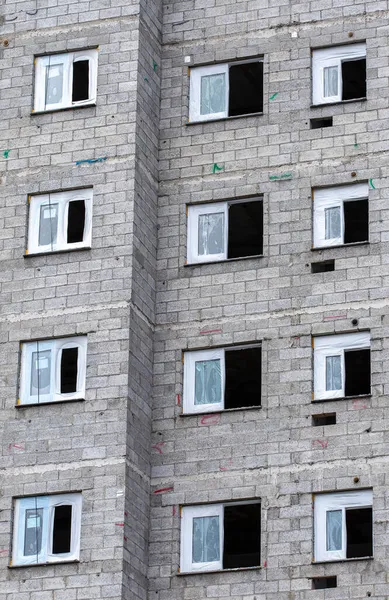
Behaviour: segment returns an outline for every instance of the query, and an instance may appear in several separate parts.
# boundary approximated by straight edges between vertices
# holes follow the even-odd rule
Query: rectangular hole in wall
[[[244,407],[257,406],[261,406],[261,347],[250,348],[237,350],[226,350],[225,355],[225,370],[226,374],[225,393],[225,409],[239,408]]]
[[[228,217],[228,258],[238,258],[259,255],[263,254],[263,201],[249,201],[247,202],[233,202],[228,205],[229,214]]]
[[[344,243],[346,244],[358,242],[368,241],[369,237],[369,226],[368,203],[368,199],[361,199],[363,200],[349,201],[344,202]]]
[[[331,259],[333,260],[328,260],[312,263],[311,264],[311,273],[319,273],[330,272],[335,270],[335,260]]]
[[[312,589],[315,590],[325,589],[332,588],[336,588],[337,586],[337,577],[335,576],[331,576],[327,577],[321,577],[313,578],[312,581]]]
[[[371,506],[366,508],[360,508],[346,509],[347,550],[347,558],[358,558],[372,556],[373,552],[372,525],[372,510]]]
[[[333,126],[333,117],[325,117],[321,118],[314,118],[310,120],[310,128],[313,129],[318,129],[322,128],[331,127]]]
[[[68,214],[67,243],[75,243],[83,241],[85,224],[85,200],[75,200],[70,202],[69,201]]]
[[[371,390],[371,380],[370,349],[366,348],[367,349],[353,350],[349,350],[344,352],[345,362],[345,396],[355,396],[359,395],[370,394]]]
[[[224,510],[224,541],[223,564],[224,569],[256,566],[260,566],[260,523],[261,517],[260,504],[256,503],[254,504],[248,504],[231,506],[225,505]]]
[[[78,347],[73,348],[67,348],[62,350],[61,363],[61,393],[73,393],[77,391],[78,358]]]
[[[263,62],[259,61],[255,61],[234,65],[230,65],[229,70],[229,116],[235,116],[263,112]]]
[[[366,97],[366,58],[361,58],[361,59],[342,62],[342,86],[343,90],[342,95],[342,100],[351,100]]]
[[[89,60],[81,60],[73,63],[73,73],[72,96],[72,101],[77,102],[89,99]]]
[[[61,554],[70,552],[71,546],[71,532],[72,510],[72,505],[64,505],[62,506],[56,506],[54,512],[53,535],[53,554]]]
[[[312,415],[312,426],[323,426],[332,425],[336,424],[336,413],[322,413],[324,414],[320,414]]]

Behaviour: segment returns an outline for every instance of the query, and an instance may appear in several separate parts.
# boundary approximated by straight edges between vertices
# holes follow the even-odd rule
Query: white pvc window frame
[[[368,200],[369,190],[367,183],[362,183],[332,187],[313,189],[313,244],[315,248],[339,246],[344,244],[345,221],[344,216],[344,203],[353,200]],[[326,239],[326,210],[335,208],[338,208],[340,212],[340,236],[328,239]]]
[[[370,332],[358,332],[346,334],[336,334],[325,336],[313,337],[314,359],[314,400],[325,400],[336,399],[345,397],[345,364],[344,353],[348,350],[357,350],[370,348],[371,344]],[[341,362],[341,389],[335,390],[326,390],[326,357],[340,356]]]
[[[213,349],[211,350],[204,350],[184,353],[184,385],[183,408],[183,412],[190,414],[212,412],[217,412],[224,409],[225,372],[225,349]],[[219,359],[220,363],[221,391],[221,403],[195,404],[195,388],[196,362],[210,361]]]
[[[82,503],[82,493],[71,493],[69,494],[59,494],[55,495],[20,498],[15,500],[12,558],[12,566],[26,566],[36,564],[42,564],[73,561],[79,560],[80,550],[81,519]],[[64,505],[72,505],[70,552],[53,554],[53,535],[55,508]],[[27,510],[35,511],[40,510],[43,512],[42,521],[42,539],[40,551],[36,554],[25,556],[24,553]]]
[[[71,52],[35,57],[35,79],[34,102],[34,112],[43,112],[81,106],[95,103],[97,94],[97,81],[98,49],[91,49],[75,52]],[[89,93],[87,99],[79,101],[72,101],[73,73],[73,64],[84,60],[89,60]],[[48,104],[46,98],[48,83],[47,79],[49,70],[55,66],[62,67],[62,101],[57,103]]]
[[[326,493],[314,495],[314,558],[316,562],[346,560],[347,542],[346,513],[346,509],[359,508],[372,508],[373,504],[373,493],[371,489],[369,490],[359,490],[346,492]],[[327,513],[333,511],[342,511],[342,547],[337,550],[327,550]]]
[[[187,252],[187,259],[189,264],[210,262],[226,260],[228,247],[228,202],[217,203],[198,205],[192,205],[188,206],[188,229]],[[224,214],[224,219],[223,252],[215,254],[199,254],[199,241],[200,217],[206,215],[211,215],[214,214]]]
[[[28,342],[22,343],[21,370],[20,397],[18,404],[22,405],[31,404],[41,404],[60,401],[84,399],[85,395],[87,340],[87,336],[75,336],[66,338]],[[32,373],[32,362],[34,353],[38,353],[38,360],[40,360],[39,354],[50,350],[50,377],[49,392],[33,394],[31,393]],[[61,393],[61,362],[63,349],[78,348],[77,377],[76,391],[68,393]]]
[[[27,254],[36,254],[74,250],[91,247],[92,229],[93,188],[75,190],[35,195],[29,197],[29,214],[28,235]],[[69,206],[72,201],[84,201],[85,207],[85,217],[84,232],[82,241],[73,243],[68,243],[67,238]],[[52,211],[55,206],[57,211],[57,230],[51,232],[53,241],[50,244],[39,245],[40,223],[42,212],[42,206]]]
[[[366,43],[357,43],[348,45],[338,46],[314,50],[312,52],[312,99],[314,105],[342,102],[343,85],[342,78],[342,62],[356,60],[366,58]],[[330,96],[324,96],[324,81],[326,69],[337,68],[337,93]]]

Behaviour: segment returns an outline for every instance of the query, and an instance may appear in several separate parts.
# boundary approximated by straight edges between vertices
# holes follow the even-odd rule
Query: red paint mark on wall
[[[340,315],[332,315],[326,316],[322,319],[325,321],[332,320],[336,320],[343,319],[347,318],[347,314],[344,314]]]
[[[210,414],[202,416],[200,421],[200,425],[204,426],[207,425],[215,425],[219,423],[220,421],[220,413],[213,413],[215,414]]]
[[[200,331],[200,335],[213,334],[218,333],[222,333],[222,329],[216,329],[212,330],[204,330]]]
[[[264,565],[265,569],[267,566],[267,562],[265,559],[263,567]]]
[[[152,444],[152,448],[156,450],[159,454],[163,454],[163,450],[162,448],[165,442],[159,442],[153,445]]]
[[[229,460],[224,466],[220,466],[219,469],[221,471],[225,471],[229,470],[232,466],[232,460]]]
[[[181,401],[180,394],[177,394],[177,405],[179,406],[181,405]]]
[[[326,449],[328,446],[328,440],[318,440],[320,439],[312,441],[312,445],[315,447],[320,446],[321,448]]]
[[[353,409],[358,410],[363,409],[367,409],[368,407],[366,403],[364,401],[355,399],[357,400],[353,400],[352,405]]]
[[[176,516],[177,513],[176,506],[173,506],[172,509],[172,513],[173,517]]]
[[[153,492],[155,494],[165,493],[174,490],[174,487],[168,487],[164,488],[158,489]]]
[[[8,550],[6,549],[0,549],[0,555],[8,554]]]
[[[115,526],[122,527],[124,527],[124,522],[119,522],[115,523]]]
[[[8,449],[10,452],[15,451],[20,452],[24,452],[25,450],[25,444],[23,443],[11,443],[8,445]]]

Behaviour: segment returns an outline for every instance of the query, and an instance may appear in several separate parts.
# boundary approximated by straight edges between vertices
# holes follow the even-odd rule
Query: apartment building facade
[[[388,322],[387,280],[389,215],[387,207],[388,2],[235,0],[46,2],[6,0],[2,10],[0,46],[1,166],[1,356],[2,452],[0,482],[0,600],[154,599],[159,600],[297,600],[333,598],[388,598],[388,423],[386,357]]]

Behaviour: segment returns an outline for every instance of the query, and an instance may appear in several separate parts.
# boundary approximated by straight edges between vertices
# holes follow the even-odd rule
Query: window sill
[[[358,102],[365,102],[367,101],[367,97],[360,97],[362,98],[358,98],[349,100],[344,100],[336,102],[331,102],[319,104],[311,104],[310,107],[311,109],[315,109],[323,107],[333,106],[342,105]]]
[[[77,105],[73,105],[65,107],[46,110],[41,110],[37,111],[33,110],[30,112],[31,116],[35,116],[48,114],[55,113],[72,110],[96,107],[96,101],[91,101],[93,102]]]
[[[345,248],[359,246],[364,246],[369,245],[370,242],[367,239],[367,241],[348,243],[350,244],[341,244],[332,246],[328,246],[312,247],[311,250],[315,252],[317,251],[324,250],[328,250],[336,248]]]
[[[16,569],[36,567],[46,567],[58,565],[73,564],[79,564],[82,562],[79,559],[75,560],[67,560],[69,561],[64,560],[53,562],[40,563],[36,564],[37,563],[25,565],[14,565],[12,564],[8,565],[8,569]]]
[[[250,113],[241,115],[229,116],[221,118],[215,119],[210,119],[199,121],[187,121],[184,125],[188,126],[211,123],[220,122],[230,121],[236,119],[263,116],[265,112],[257,112],[255,113]]]
[[[246,411],[262,409],[262,406],[249,406],[245,407],[241,407],[226,409],[221,409],[213,411],[200,412],[190,413],[180,413],[179,417],[193,417],[200,416],[202,417],[208,415],[214,415],[227,413],[231,413],[239,411]]]
[[[184,267],[196,267],[213,264],[222,264],[245,260],[256,259],[264,258],[265,257],[262,253],[261,255],[255,255],[244,257],[239,257],[221,260],[210,261],[193,263],[186,263],[185,262]]]
[[[35,257],[46,256],[61,254],[80,251],[86,251],[91,250],[91,246],[84,246],[86,247],[73,248],[57,250],[41,252],[35,252],[27,253],[27,252],[22,256],[25,258]]]
[[[44,406],[52,405],[65,404],[79,402],[85,402],[85,398],[77,398],[75,399],[61,400],[45,402],[35,403],[24,403],[16,404],[15,407],[17,409],[27,408],[31,407]]]
[[[257,571],[263,568],[260,566],[253,567],[243,567],[227,569],[212,570],[206,571],[197,571],[183,572],[179,571],[175,574],[178,576],[187,576],[213,574],[232,573],[236,572],[249,571]]]
[[[367,557],[339,559],[323,561],[316,561],[312,560],[312,565],[321,565],[337,563],[343,563],[356,562],[369,561],[374,560],[374,556],[367,556]]]
[[[372,398],[372,394],[365,394],[361,395],[347,396],[338,398],[318,399],[313,399],[311,403],[316,404],[320,402],[335,402],[340,401],[355,400],[359,400],[368,399]]]

